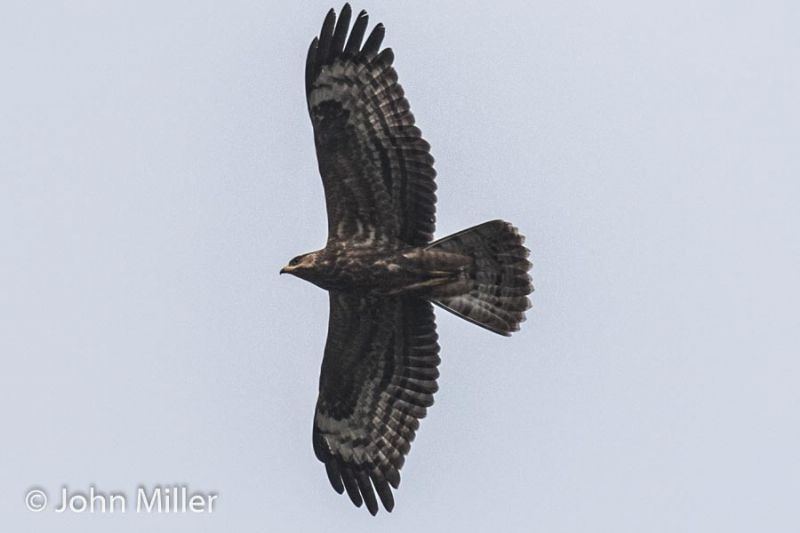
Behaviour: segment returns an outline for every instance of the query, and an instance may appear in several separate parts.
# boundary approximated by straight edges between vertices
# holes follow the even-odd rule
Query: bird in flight
[[[401,482],[399,473],[419,425],[437,390],[439,349],[432,303],[490,331],[507,336],[518,329],[530,304],[528,296],[531,292],[529,252],[516,228],[503,220],[492,220],[434,241],[436,175],[429,145],[422,137],[393,67],[393,51],[381,46],[385,32],[383,24],[376,25],[364,42],[368,23],[366,11],[360,11],[350,29],[352,10],[346,3],[337,18],[333,9],[328,12],[319,35],[311,42],[306,61],[305,88],[327,208],[328,238],[324,248],[295,257],[281,271],[311,282],[329,292],[330,314],[313,426],[313,447],[316,457],[324,463],[331,486],[340,494],[346,491],[353,503],[377,514],[379,498],[387,512],[394,508],[393,492]]]

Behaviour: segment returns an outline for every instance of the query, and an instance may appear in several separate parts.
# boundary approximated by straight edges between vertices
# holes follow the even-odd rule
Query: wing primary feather
[[[384,68],[391,66],[394,60],[394,54],[391,48],[386,48],[379,53],[375,60],[376,63],[380,63]]]
[[[309,92],[317,74],[316,69],[316,59],[318,47],[318,39],[315,37],[311,42],[309,47],[306,64],[306,70],[305,74],[306,82],[306,91]]]
[[[359,52],[368,23],[369,18],[366,11],[362,10],[358,15],[351,31],[344,50],[345,55],[351,55]]]
[[[399,487],[401,478],[398,470],[402,465],[402,461],[400,465],[394,465],[394,467],[386,471],[385,474],[386,479],[393,488],[396,489]]]
[[[362,54],[367,58],[371,58],[376,55],[379,49],[385,35],[385,29],[382,23],[378,23],[375,27],[367,39],[362,50]]]
[[[327,63],[333,34],[334,25],[336,18],[334,10],[330,9],[326,16],[320,33],[317,57],[317,67],[320,68]]]
[[[387,481],[380,473],[373,471],[371,478],[376,491],[385,509],[390,513],[394,507],[394,498],[390,487]]]
[[[342,494],[344,491],[344,487],[342,481],[342,477],[337,464],[336,459],[330,460],[325,463],[326,469],[327,474],[330,482],[334,489],[338,494]]]
[[[365,470],[359,469],[356,478],[358,485],[368,510],[373,516],[377,514],[378,510],[378,504],[368,475]]]
[[[340,13],[334,30],[332,42],[330,48],[328,62],[332,62],[336,57],[342,53],[343,48],[349,27],[351,16],[351,9],[349,4],[345,4]]]
[[[347,493],[354,505],[361,508],[362,502],[361,495],[356,481],[351,470],[345,465],[342,466],[344,467],[340,469],[343,482]]]

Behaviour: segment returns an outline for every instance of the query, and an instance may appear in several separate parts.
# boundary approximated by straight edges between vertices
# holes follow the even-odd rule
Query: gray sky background
[[[499,216],[521,227],[534,254],[534,305],[520,334],[504,339],[437,310],[442,351],[440,390],[408,458],[394,513],[372,517],[333,492],[310,446],[311,423],[328,313],[325,292],[277,272],[290,257],[325,243],[325,212],[302,85],[305,53],[331,1],[303,2],[4,2],[0,14],[0,352],[4,366],[0,378],[0,520],[3,531],[375,531],[631,531],[797,531],[800,526],[800,361],[798,199],[800,195],[800,9],[797,2],[364,2],[373,23],[384,21],[402,84],[437,161],[440,191],[438,236]],[[37,485],[56,498],[60,489],[121,491],[175,482],[221,494],[214,515],[122,515],[30,513],[23,494]]]

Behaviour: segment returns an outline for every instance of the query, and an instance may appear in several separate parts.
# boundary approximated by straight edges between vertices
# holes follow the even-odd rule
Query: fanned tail
[[[531,305],[528,296],[533,290],[529,271],[531,264],[528,258],[530,252],[523,244],[524,238],[512,224],[501,220],[493,220],[462,231],[431,243],[427,248],[466,255],[474,259],[464,278],[435,292],[432,301],[437,305],[467,320],[501,335],[509,336],[513,332],[519,330],[519,324],[525,320],[525,312]]]

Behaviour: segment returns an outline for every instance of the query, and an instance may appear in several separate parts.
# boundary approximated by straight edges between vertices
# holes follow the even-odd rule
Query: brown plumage
[[[316,456],[325,464],[330,483],[338,493],[346,492],[357,507],[365,503],[372,515],[378,512],[378,499],[389,512],[394,507],[393,490],[399,486],[401,469],[417,429],[437,390],[439,349],[432,303],[498,334],[510,335],[524,319],[532,289],[528,271],[531,266],[522,236],[507,221],[490,221],[431,243],[435,228],[436,176],[428,143],[422,137],[394,69],[392,49],[380,49],[385,29],[378,23],[364,42],[368,21],[366,12],[359,13],[350,30],[351,8],[346,4],[337,18],[332,9],[325,18],[319,37],[311,41],[306,64],[306,92],[328,212],[328,241],[323,249],[296,257],[281,272],[295,275],[330,291],[330,315],[313,430],[313,445]]]

